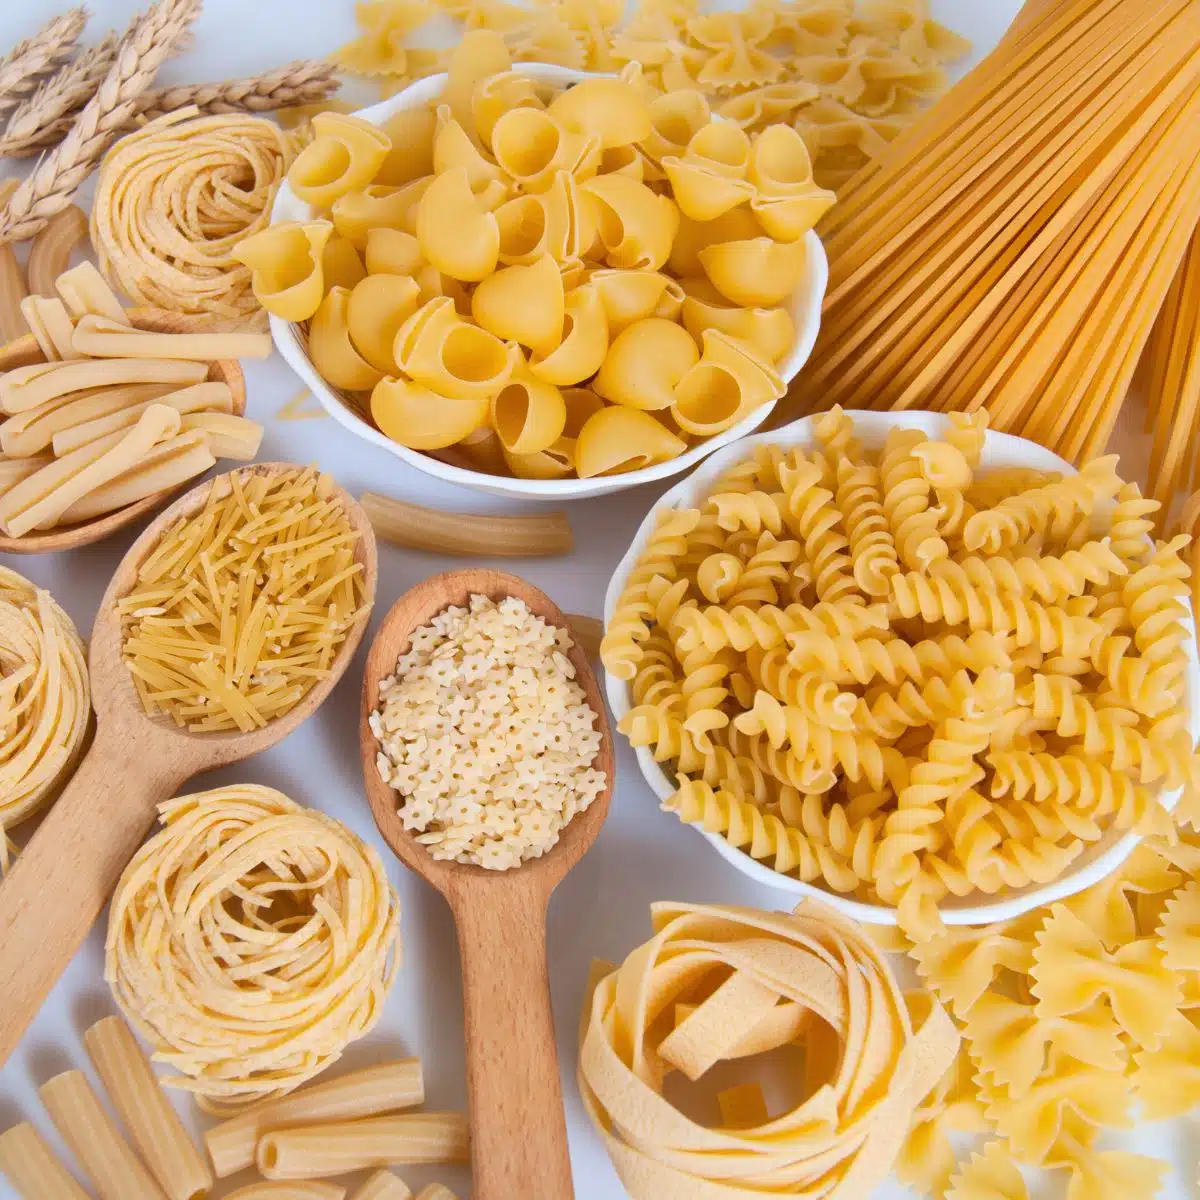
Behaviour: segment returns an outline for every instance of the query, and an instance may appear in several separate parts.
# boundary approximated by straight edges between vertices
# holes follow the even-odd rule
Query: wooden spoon
[[[399,656],[408,648],[412,632],[450,605],[467,606],[471,595],[482,594],[497,600],[514,595],[546,621],[565,628],[565,616],[544,593],[516,576],[487,569],[465,569],[435,576],[407,592],[388,612],[368,655],[363,685],[360,742],[366,790],[380,833],[400,859],[444,894],[455,916],[462,962],[474,1196],[479,1200],[568,1200],[573,1192],[546,961],[546,913],[550,893],[593,843],[607,814],[615,776],[611,732],[597,681],[583,649],[574,645],[569,655],[603,736],[594,766],[606,774],[606,790],[566,826],[557,845],[548,854],[509,871],[489,871],[475,866],[434,859],[401,822],[398,794],[381,780],[375,763],[380,748],[368,720],[379,704],[379,683],[394,674]]]
[[[157,804],[176,794],[182,783],[201,771],[240,761],[279,742],[319,707],[347,668],[362,637],[374,599],[377,575],[376,543],[369,522],[358,504],[344,491],[336,489],[351,524],[359,534],[355,558],[364,565],[364,611],[350,629],[327,675],[289,713],[252,732],[192,733],[166,718],[146,714],[121,655],[122,633],[117,602],[133,588],[140,565],[171,523],[202,508],[213,486],[221,497],[229,493],[231,473],[207,481],[172,504],[144,531],[122,560],[101,602],[90,642],[89,675],[97,725],[93,743],[74,775],[0,886],[0,977],[5,992],[0,1007],[0,1066],[4,1063],[111,896],[126,865],[154,824]],[[242,468],[236,474],[296,471],[291,464],[271,463]]]

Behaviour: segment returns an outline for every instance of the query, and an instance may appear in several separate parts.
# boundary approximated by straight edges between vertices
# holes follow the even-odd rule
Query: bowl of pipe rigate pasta
[[[813,226],[835,197],[815,184],[803,140],[786,124],[749,137],[736,123],[715,119],[698,92],[655,95],[628,71],[619,78],[511,61],[501,39],[481,33],[463,40],[444,74],[420,80],[395,97],[351,116],[320,113],[275,202],[272,227],[239,245],[280,352],[333,417],[351,431],[430,475],[490,492],[562,499],[620,490],[676,474],[760,426],[810,353],[817,333],[828,265]]]
[[[1146,832],[1169,831],[1182,796],[1187,820],[1196,820],[1199,667],[1182,537],[1155,540],[1158,504],[1118,477],[1114,455],[1075,468],[1034,442],[987,430],[986,414],[844,413],[839,409],[719,450],[650,512],[608,587],[602,656],[610,705],[662,807],[702,831],[726,860],[760,882],[829,901],[852,917],[927,935],[945,925],[1004,920],[1084,889],[1116,869]]]

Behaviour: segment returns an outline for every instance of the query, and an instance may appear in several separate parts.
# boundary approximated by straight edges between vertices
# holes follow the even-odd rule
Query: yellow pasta
[[[390,1171],[382,1169],[374,1172],[353,1195],[352,1200],[412,1200],[412,1193],[405,1183]]]
[[[513,372],[519,353],[496,336],[462,320],[448,297],[427,301],[401,327],[395,338],[394,351],[397,366],[417,382],[453,398],[487,400],[506,384]]]
[[[395,113],[384,122],[383,129],[390,139],[391,147],[375,177],[376,184],[395,187],[433,174],[433,141],[436,128],[436,116],[432,108],[413,108]]]
[[[645,98],[633,85],[619,79],[588,79],[560,93],[549,105],[548,114],[568,129],[598,138],[603,149],[638,143],[648,137],[652,129],[650,110]]]
[[[284,1183],[268,1181],[261,1181],[236,1190],[228,1194],[226,1200],[345,1200],[346,1188],[337,1185],[316,1181],[309,1181],[301,1183]]]
[[[671,415],[682,430],[692,435],[709,436],[728,428],[750,412],[782,396],[786,389],[782,380],[769,363],[761,358],[750,344],[717,330],[707,329],[702,334],[702,353],[699,359],[678,381],[675,387]]]
[[[595,375],[603,363],[609,348],[609,325],[601,292],[591,284],[586,284],[565,294],[559,340],[544,356],[532,354],[528,365],[530,373],[538,379],[557,386],[579,384]]]
[[[370,405],[371,416],[381,431],[398,444],[417,450],[434,450],[456,445],[488,422],[490,401],[486,395],[448,395],[436,392],[412,380],[386,378],[376,385],[371,394]]]
[[[365,359],[350,337],[349,312],[350,289],[334,285],[325,296],[310,322],[308,338],[309,353],[314,365],[323,378],[335,387],[349,391],[369,391],[382,379],[385,372]],[[387,370],[395,369],[390,344],[388,348]]]
[[[401,328],[418,307],[419,287],[412,277],[381,274],[373,274],[363,278],[350,293],[346,305],[345,315],[351,346],[382,375],[393,375],[397,368],[394,346]]]
[[[779,304],[791,295],[800,283],[807,266],[807,253],[803,241],[779,242],[763,236],[744,240],[711,244],[700,250],[698,256],[705,274],[720,293],[735,303],[748,307],[767,307]]]
[[[697,342],[701,342],[703,333],[710,329],[718,330],[752,346],[767,362],[776,363],[791,349],[795,336],[795,325],[790,313],[783,307],[767,308],[733,306],[707,279],[684,280],[683,287],[685,295],[681,303],[681,322]]]
[[[383,228],[367,230],[364,257],[364,263],[369,274],[415,275],[422,263],[420,244],[415,235],[407,231]]]
[[[662,318],[648,318],[631,324],[613,339],[594,383],[595,391],[607,400],[636,409],[653,410],[668,409],[675,401],[677,386],[700,357],[694,339],[681,326]]]
[[[0,1133],[0,1172],[6,1176],[21,1200],[88,1200],[88,1196],[57,1158],[38,1132],[28,1123],[19,1123]]]
[[[476,323],[502,340],[518,342],[542,358],[553,352],[562,341],[565,311],[564,283],[557,264],[549,254],[544,254],[528,266],[516,265],[501,268],[477,285],[471,297],[471,311]]]
[[[455,279],[472,282],[484,279],[496,268],[499,252],[499,228],[495,214],[482,208],[471,188],[466,169],[460,166],[435,178],[425,191],[418,206],[416,232],[423,256],[436,268]]]
[[[319,208],[329,208],[339,197],[372,183],[391,150],[391,139],[384,131],[360,118],[324,111],[312,119],[313,138],[291,165],[287,173],[288,182],[299,198]]]
[[[271,342],[268,334],[252,332],[184,333],[161,333],[131,328],[126,320],[114,321],[109,318],[89,313],[81,317],[76,324],[72,343],[76,351],[92,358],[134,358],[195,361],[225,358],[265,358],[271,353]]]
[[[333,231],[333,225],[327,221],[281,223],[241,241],[232,250],[232,256],[251,269],[254,294],[267,312],[290,321],[305,321],[314,314],[324,294],[323,251]]]
[[[648,412],[622,406],[611,406],[600,410],[586,420],[579,432],[574,448],[574,466],[580,478],[622,473],[663,462],[679,455],[686,449],[686,443]]]
[[[128,324],[129,319],[116,296],[104,278],[93,264],[85,261],[58,276],[55,281],[55,288],[65,304],[73,320],[78,320],[87,315],[101,316],[117,322]]]
[[[613,267],[656,270],[666,263],[679,225],[679,209],[669,197],[652,192],[647,185],[621,175],[604,175],[580,183],[580,190],[590,203],[598,237],[603,247],[606,261]]]
[[[363,247],[358,248],[347,238],[335,233],[327,242],[322,252],[322,285],[327,291],[335,286],[351,289],[368,273],[360,252]]]
[[[492,426],[505,449],[513,454],[530,455],[546,450],[557,441],[564,431],[566,419],[565,402],[558,388],[535,377],[522,367],[491,401],[489,417]]]

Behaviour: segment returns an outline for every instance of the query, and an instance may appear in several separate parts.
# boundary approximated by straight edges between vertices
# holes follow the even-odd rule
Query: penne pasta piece
[[[62,300],[31,294],[21,301],[21,312],[41,351],[48,362],[84,358],[80,352],[74,349],[72,342],[74,326]]]
[[[186,333],[161,333],[134,329],[127,324],[90,313],[78,319],[72,343],[79,353],[98,358],[138,358],[164,360],[208,361],[225,358],[267,358],[271,351],[271,336],[267,333],[242,332]]]
[[[377,535],[389,543],[413,549],[453,555],[504,557],[536,557],[568,554],[573,548],[572,532],[566,512],[513,516],[449,513],[368,492],[363,494],[360,501]]]
[[[55,287],[75,321],[92,314],[128,326],[129,320],[127,313],[103,276],[93,263],[86,261],[59,275],[55,281]]]
[[[202,1200],[213,1185],[213,1176],[188,1135],[177,1113],[166,1097],[145,1054],[121,1017],[113,1016],[101,1020],[86,1031],[84,1040],[91,1061],[103,1081],[107,1094],[146,1164],[169,1200]]]
[[[108,385],[142,383],[172,383],[180,386],[204,382],[209,370],[208,363],[130,358],[103,362],[42,363],[13,369],[0,376],[0,411],[11,415],[25,411],[69,393]]]
[[[299,1089],[286,1097],[261,1104],[208,1130],[205,1135],[205,1142],[217,1176],[223,1178],[253,1164],[257,1140],[266,1131],[325,1121],[340,1121],[376,1115],[417,1106],[424,1102],[424,1085],[420,1059],[411,1058],[382,1063]]]
[[[52,1120],[77,1161],[94,1185],[102,1200],[164,1200],[163,1195],[146,1169],[120,1134],[82,1072],[71,1070],[50,1079],[38,1091]]]
[[[229,1193],[225,1200],[343,1200],[346,1194],[345,1188],[330,1183],[315,1181],[299,1182],[260,1181]]]
[[[56,280],[67,271],[70,256],[74,249],[88,238],[88,217],[78,206],[72,204],[54,215],[32,241],[26,267],[28,287],[31,294],[50,298],[56,295]]]
[[[469,1130],[466,1114],[449,1112],[425,1113],[385,1116],[272,1131],[260,1137],[255,1156],[260,1171],[267,1179],[297,1179],[318,1178],[366,1168],[398,1164],[465,1162],[468,1156]]]
[[[62,1164],[35,1128],[27,1123],[19,1123],[0,1134],[0,1171],[9,1181],[21,1200],[90,1200],[87,1194]]]
[[[246,418],[225,413],[193,412],[184,416],[181,425],[183,432],[198,432],[203,434],[210,449],[216,457],[241,461],[252,461],[257,454],[264,434],[264,426]]]
[[[352,1196],[350,1200],[412,1200],[412,1193],[406,1184],[390,1171],[382,1169],[373,1173]]]
[[[598,658],[601,641],[604,633],[604,623],[597,618],[579,614],[567,614],[566,620],[573,639],[584,651],[590,659]]]

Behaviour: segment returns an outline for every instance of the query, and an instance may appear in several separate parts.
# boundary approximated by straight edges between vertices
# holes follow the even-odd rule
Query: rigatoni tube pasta
[[[27,1123],[20,1123],[0,1133],[0,1173],[6,1177],[22,1200],[90,1200],[87,1194],[63,1165],[34,1127]]]
[[[350,1200],[412,1200],[412,1192],[402,1180],[390,1171],[381,1169],[373,1173],[352,1196]]]
[[[261,1181],[247,1186],[227,1195],[226,1200],[344,1200],[346,1193],[345,1188],[331,1183],[316,1181],[296,1182]]]

